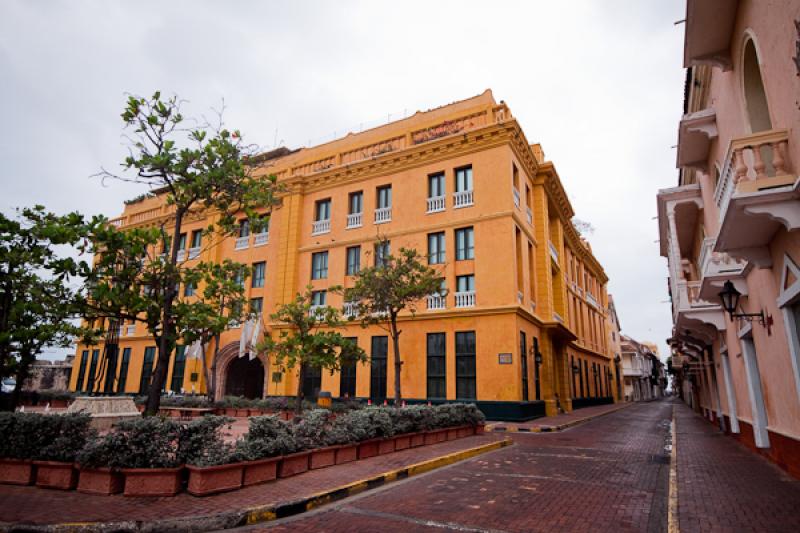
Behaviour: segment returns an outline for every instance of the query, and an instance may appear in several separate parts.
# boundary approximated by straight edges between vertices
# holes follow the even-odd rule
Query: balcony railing
[[[262,233],[258,233],[254,235],[254,246],[262,246],[267,244],[269,240],[269,234],[268,232],[264,232]]]
[[[585,295],[586,301],[595,307],[595,308],[599,308],[600,307],[597,301],[593,295],[593,294],[587,291]]]
[[[455,307],[460,308],[471,307],[475,307],[476,295],[475,291],[466,291],[462,292],[455,292]]]
[[[558,250],[551,240],[549,243],[549,248],[550,254],[553,260],[557,263],[559,262],[559,254]]]
[[[473,190],[468,190],[464,191],[459,191],[454,193],[454,208],[460,208],[474,205],[473,204]]]
[[[356,228],[362,226],[362,212],[347,214],[347,222],[346,229]]]
[[[435,294],[427,296],[427,310],[440,310],[445,309],[446,305],[446,298],[439,294]]]
[[[358,312],[358,302],[344,302],[343,307],[343,315],[347,318],[353,318],[357,316]]]
[[[788,139],[788,130],[771,130],[732,140],[728,150],[722,172],[715,190],[715,201],[719,208],[720,220],[724,219],[724,216],[731,198],[742,182],[762,180],[790,174],[787,165]]]
[[[197,259],[200,255],[201,251],[201,247],[193,247],[188,250],[188,257],[190,260]]]
[[[312,235],[318,235],[328,233],[330,232],[330,219],[325,219],[321,220],[315,221],[312,224]]]
[[[186,250],[184,249],[180,249],[182,250],[178,250],[176,259],[179,263],[180,262],[184,261],[186,258]]]
[[[311,305],[309,311],[309,315],[312,316],[317,316],[322,314],[327,306],[325,305]]]
[[[133,324],[125,326],[125,335],[128,336],[132,336],[135,334],[135,330],[136,328],[135,324]]]
[[[515,188],[512,188],[514,204],[518,209],[520,206],[520,193],[518,189],[514,187]]]
[[[240,237],[236,239],[235,244],[235,250],[239,250],[246,249],[249,247],[249,236],[243,236],[245,237]]]
[[[427,199],[427,213],[441,212],[445,210],[445,196],[439,196],[431,197]]]
[[[532,225],[533,220],[533,216],[532,211],[530,208],[526,208],[526,216],[528,224]]]
[[[375,209],[375,224],[390,222],[392,219],[392,207],[382,207]]]

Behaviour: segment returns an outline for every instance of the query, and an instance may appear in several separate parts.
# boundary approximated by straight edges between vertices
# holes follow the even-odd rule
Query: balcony
[[[237,238],[235,242],[235,250],[240,250],[247,249],[249,246],[249,235]]]
[[[438,294],[434,294],[427,296],[427,310],[442,310],[446,308],[446,299],[444,295]],[[473,296],[473,306],[474,304],[474,294]]]
[[[349,319],[354,318],[358,315],[358,302],[344,302],[343,307],[343,313],[344,317]]]
[[[312,224],[312,235],[318,235],[325,234],[330,232],[330,219],[325,219],[321,220],[315,221]]]
[[[323,305],[315,304],[316,305],[311,305],[309,311],[309,316],[321,316],[324,312],[327,306]]]
[[[712,343],[716,336],[718,331],[723,331],[726,327],[723,311],[720,304],[705,300],[700,298],[701,281],[688,281],[680,279],[674,284],[675,288],[672,298],[673,302],[673,322],[677,331],[689,332],[692,337],[701,339],[708,344]]]
[[[199,258],[201,251],[201,249],[198,245],[198,247],[193,247],[188,250],[188,258],[191,260]]]
[[[445,210],[445,196],[443,195],[441,196],[431,197],[427,199],[427,213],[431,213],[440,212]]]
[[[723,70],[730,70],[732,65],[731,60],[730,48],[738,6],[738,0],[718,0],[714,2],[710,2],[703,0],[688,0],[686,8],[686,23],[684,45],[684,67],[707,64],[719,67]]]
[[[455,292],[455,307],[460,308],[474,307],[476,300],[476,295],[475,291],[466,291],[462,292]]]
[[[594,307],[598,309],[601,307],[599,305],[592,293],[587,291],[585,294],[585,298],[588,303]]]
[[[790,231],[800,228],[800,181],[788,164],[788,130],[771,130],[731,140],[721,175],[715,191],[715,201],[719,208],[720,228],[713,251],[727,253],[737,259],[751,262],[758,267],[771,267],[771,256],[767,246],[781,225]]]
[[[520,206],[520,193],[518,189],[514,187],[513,189],[512,187],[513,197],[515,207],[519,208]]]
[[[346,229],[358,228],[362,226],[362,212],[348,214],[347,218],[347,222]]]
[[[549,247],[550,255],[553,261],[557,264],[559,263],[559,254],[558,250],[554,244],[550,240],[549,242]]]
[[[467,190],[465,191],[460,191],[453,193],[454,197],[454,208],[461,208],[471,206],[473,205],[473,190]]]
[[[530,208],[526,208],[526,216],[528,224],[531,225],[533,224],[533,214],[531,209]]]
[[[744,277],[749,269],[749,263],[732,258],[726,253],[713,251],[716,242],[716,238],[706,238],[703,242],[698,261],[701,275],[701,285],[699,297],[706,300],[715,301],[718,297],[718,293],[722,290],[724,282],[728,280],[732,281],[739,292],[745,295],[749,292]]]
[[[268,244],[269,238],[269,232],[264,232],[262,233],[258,233],[254,235],[254,247],[258,246],[262,246]]]
[[[176,261],[181,262],[185,261],[186,257],[186,250],[182,249],[177,251]]]
[[[392,219],[392,207],[383,207],[375,209],[375,224],[378,224],[390,222]]]
[[[125,335],[127,336],[131,336],[135,335],[135,331],[136,327],[134,323],[129,325],[125,326]]]
[[[705,109],[691,114],[684,115],[679,126],[677,153],[677,168],[698,168],[707,172],[709,152],[712,140],[718,136],[715,109]]]

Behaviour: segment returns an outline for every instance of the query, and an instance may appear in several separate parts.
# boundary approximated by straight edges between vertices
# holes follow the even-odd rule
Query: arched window
[[[756,49],[752,39],[747,39],[744,50],[742,74],[746,111],[752,133],[771,130],[772,126]]]

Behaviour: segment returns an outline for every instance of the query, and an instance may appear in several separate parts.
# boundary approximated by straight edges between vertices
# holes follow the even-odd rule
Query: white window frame
[[[800,324],[798,324],[790,307],[800,301],[800,267],[792,261],[788,254],[785,254],[780,286],[781,291],[776,301],[783,315],[793,373],[798,400],[800,400]],[[786,288],[786,284],[789,271],[795,276],[795,282],[790,286]]]

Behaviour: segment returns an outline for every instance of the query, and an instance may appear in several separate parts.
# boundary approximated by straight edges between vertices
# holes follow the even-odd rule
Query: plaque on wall
[[[501,364],[512,364],[513,359],[512,358],[512,353],[499,353],[498,356],[498,363]]]

